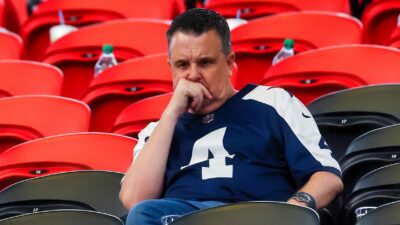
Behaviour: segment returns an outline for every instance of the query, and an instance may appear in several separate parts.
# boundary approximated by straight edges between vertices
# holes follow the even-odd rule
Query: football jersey
[[[251,85],[247,86],[230,98],[218,110],[206,115],[197,115],[186,113],[179,118],[174,131],[165,173],[163,197],[202,201],[211,200],[225,202],[251,201],[258,200],[286,201],[299,189],[305,184],[313,173],[319,171],[327,171],[341,176],[340,168],[337,162],[332,158],[330,149],[322,137],[311,114],[305,106],[295,97],[281,88]],[[155,125],[154,122],[140,133],[139,142],[135,149],[135,156],[139,153]]]

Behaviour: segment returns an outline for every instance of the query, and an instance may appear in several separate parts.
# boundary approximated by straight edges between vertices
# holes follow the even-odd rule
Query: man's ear
[[[233,69],[234,70],[236,65],[235,64],[235,56],[234,52],[231,52],[226,58],[228,66],[230,67],[230,70],[229,77],[231,77],[233,73]]]
[[[168,56],[167,61],[168,64],[171,68],[171,62],[169,57]]]
[[[232,52],[227,56],[226,60],[227,58],[227,64],[231,67],[233,67],[235,62],[235,56],[234,52]]]

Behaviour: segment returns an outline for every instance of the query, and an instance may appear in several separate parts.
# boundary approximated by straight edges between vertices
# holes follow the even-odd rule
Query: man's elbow
[[[342,180],[339,176],[335,176],[334,183],[336,191],[336,194],[338,194],[342,192],[344,188],[344,185]]]
[[[129,210],[136,205],[142,201],[146,199],[144,198],[139,198],[140,194],[139,196],[132,187],[126,186],[122,183],[120,192],[119,193],[119,198],[124,207]]]
[[[121,189],[121,191],[119,193],[119,198],[122,204],[125,208],[129,210],[138,203],[131,195],[130,193]]]

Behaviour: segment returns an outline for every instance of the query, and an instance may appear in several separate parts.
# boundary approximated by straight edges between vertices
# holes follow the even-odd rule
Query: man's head
[[[232,96],[235,92],[230,80],[233,69],[235,56],[231,49],[230,42],[230,32],[227,24],[224,18],[217,13],[210,10],[202,9],[191,9],[176,18],[167,33],[169,48],[169,55],[168,60],[173,76],[173,83],[175,91],[182,78],[184,85],[192,85],[185,81],[190,81],[194,85],[200,85],[206,89],[212,97],[212,99],[205,98],[202,102],[200,109],[195,110],[191,109],[193,113],[205,114],[215,110],[223,104],[228,98]]]
[[[196,8],[190,9],[175,18],[167,32],[167,37],[169,49],[169,54],[171,45],[172,37],[176,32],[181,32],[185,34],[193,34],[198,36],[214,29],[217,33],[221,42],[222,48],[222,52],[227,56],[232,52],[231,45],[230,32],[229,27],[224,17],[217,13],[211,10]]]

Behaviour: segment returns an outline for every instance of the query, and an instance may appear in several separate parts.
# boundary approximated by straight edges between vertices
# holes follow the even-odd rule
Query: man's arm
[[[326,206],[335,198],[337,194],[341,192],[343,188],[343,184],[341,178],[335,174],[328,172],[320,171],[315,173],[311,176],[309,180],[298,192],[304,192],[310,194],[315,200],[317,209],[322,208]],[[292,198],[288,199],[288,203],[305,206],[307,205],[303,202],[298,201]]]
[[[136,156],[134,161],[127,172],[121,187],[120,195],[120,199],[125,207],[129,209],[138,203],[144,200],[149,199],[159,198],[163,190],[164,176],[172,138],[176,123],[179,117],[190,107],[189,104],[193,107],[200,107],[204,97],[211,98],[211,94],[202,85],[182,79],[176,87],[170,102],[161,117],[156,127],[140,153]]]

